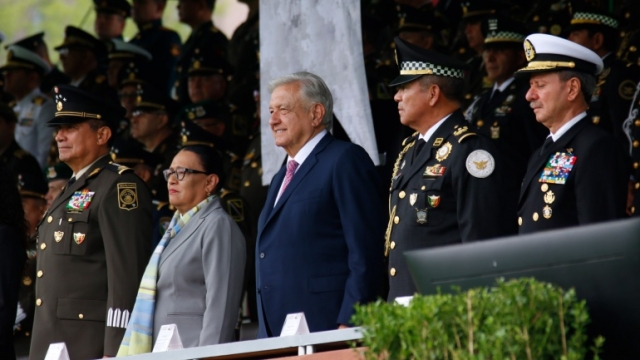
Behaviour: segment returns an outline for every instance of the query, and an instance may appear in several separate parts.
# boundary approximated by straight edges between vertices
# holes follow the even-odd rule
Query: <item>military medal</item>
[[[554,195],[553,191],[548,191],[544,196],[544,200],[546,204],[551,204],[553,203],[555,199],[555,195]]]
[[[500,137],[500,127],[498,126],[493,126],[490,128],[491,134],[491,138],[494,139],[499,139]]]
[[[548,188],[549,188],[548,184],[544,183],[541,186],[541,191],[543,192],[547,192]]]
[[[409,201],[411,206],[412,206],[416,203],[418,195],[417,193],[412,193],[414,194],[410,194],[410,196]]]
[[[446,167],[441,165],[442,164],[437,164],[433,166],[427,166],[423,174],[423,177],[438,177],[443,176],[446,170]]]
[[[83,233],[73,233],[74,240],[79,246],[85,239],[85,234]]]
[[[91,192],[87,189],[82,190],[74,192],[69,202],[66,206],[67,211],[77,212],[81,212],[89,207],[95,192]]]
[[[562,152],[558,152],[551,155],[539,179],[539,182],[558,184],[565,184],[568,177],[572,169],[576,162],[577,156]]]
[[[546,219],[550,219],[552,215],[552,210],[550,206],[548,205],[546,205],[543,209],[542,213],[544,218]]]
[[[441,196],[431,195],[429,196],[428,197],[428,204],[434,208],[436,208],[440,203]]]
[[[417,218],[416,220],[418,224],[426,224],[427,222],[427,209],[420,209],[416,208],[416,214]]]
[[[452,143],[448,142],[444,144],[437,150],[436,155],[436,159],[440,162],[444,160],[448,157],[452,150]]]
[[[54,239],[56,242],[60,242],[62,239],[64,235],[64,232],[62,231],[55,231],[54,234]]]

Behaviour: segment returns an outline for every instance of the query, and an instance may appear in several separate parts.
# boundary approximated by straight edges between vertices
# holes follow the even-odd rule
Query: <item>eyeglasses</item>
[[[182,181],[187,173],[203,174],[208,175],[208,173],[203,171],[196,170],[182,167],[176,167],[176,169],[167,169],[163,170],[163,174],[166,181],[169,181],[170,176],[175,173],[175,176],[178,181]]]

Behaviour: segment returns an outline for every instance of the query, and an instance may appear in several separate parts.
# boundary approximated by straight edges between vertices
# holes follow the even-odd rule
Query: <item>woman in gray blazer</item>
[[[213,195],[222,174],[222,161],[218,152],[204,144],[184,147],[173,159],[170,169],[164,170],[164,175],[168,183],[169,201],[177,210],[182,218],[198,205],[209,199],[168,243],[160,256],[158,267],[157,290],[153,329],[153,344],[157,338],[161,325],[176,324],[184,347],[194,347],[234,341],[242,292],[246,257],[244,237],[235,222],[223,209],[217,196]]]

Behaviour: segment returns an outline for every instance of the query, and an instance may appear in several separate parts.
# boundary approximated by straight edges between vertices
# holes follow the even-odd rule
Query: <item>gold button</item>
[[[465,94],[465,98],[466,100],[470,100],[472,98],[472,94]]]
[[[41,243],[40,248],[42,250],[46,249],[46,244],[45,243]]]
[[[634,162],[633,167],[634,169],[638,169],[638,168],[640,165],[638,162]]]
[[[401,199],[405,198],[406,194],[405,191],[400,191],[399,194],[399,198]]]
[[[394,223],[397,224],[398,224],[400,220],[398,216],[395,216],[394,219]]]
[[[634,140],[633,143],[633,147],[636,148],[640,146],[640,141],[638,140]]]
[[[483,120],[478,120],[476,124],[478,127],[482,127],[484,124]]]
[[[632,206],[630,210],[630,211],[633,215],[635,212],[635,206]]]
[[[258,166],[257,162],[251,162],[250,166],[252,167],[250,168],[256,168]]]
[[[50,215],[47,219],[47,222],[50,223],[53,221],[53,217],[51,216]]]
[[[390,248],[393,249],[395,248],[396,244],[393,240],[390,244]]]
[[[74,220],[72,218],[68,218],[68,222],[72,222]]]
[[[395,276],[396,274],[396,270],[395,268],[391,268],[390,270],[390,274],[391,276]]]
[[[36,301],[36,305],[39,306],[41,306],[42,305],[42,301],[39,297]]]
[[[592,116],[592,120],[593,124],[597,124],[595,125],[599,124],[600,121],[600,117],[598,116],[594,116],[593,118]]]
[[[637,190],[640,189],[640,182],[637,182],[635,185],[635,189]]]
[[[533,215],[533,220],[536,221],[539,219],[539,214],[536,212],[534,212]]]
[[[519,217],[518,220],[518,224],[521,226],[523,222],[523,221],[522,217]]]
[[[422,185],[421,190],[425,191],[423,190],[426,190],[426,186],[423,186]]]
[[[634,123],[636,125],[634,126],[640,127],[640,119],[636,119]]]
[[[83,319],[84,318],[83,314],[79,314],[78,317],[79,319]]]
[[[43,276],[43,271],[41,270],[40,269],[37,273],[37,277],[40,278]]]
[[[547,192],[548,190],[548,184],[544,183],[541,186],[541,191],[543,192]]]
[[[247,187],[251,186],[250,185],[250,180],[249,182],[248,180],[244,182],[244,186]]]

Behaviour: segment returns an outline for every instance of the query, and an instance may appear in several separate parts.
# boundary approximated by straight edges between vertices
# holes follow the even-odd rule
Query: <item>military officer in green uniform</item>
[[[493,82],[492,88],[482,93],[466,111],[465,116],[476,132],[482,134],[491,139],[516,173],[517,179],[522,179],[526,170],[526,164],[532,152],[541,146],[548,132],[546,128],[536,121],[534,112],[525,98],[529,85],[527,80],[514,78],[514,72],[526,65],[526,60],[522,45],[527,33],[523,24],[500,15],[491,15],[486,18],[483,24],[483,31],[485,35],[483,55],[487,75]]]
[[[390,186],[390,216],[386,236],[386,254],[389,258],[389,300],[393,301],[396,297],[413,295],[416,290],[402,252],[417,249],[456,244],[502,236],[516,232],[515,208],[517,192],[508,190],[515,188],[513,176],[500,154],[490,140],[470,129],[460,109],[463,98],[464,65],[447,56],[414,46],[395,38],[400,75],[389,85],[398,87],[394,99],[397,103],[401,122],[415,130],[415,134],[402,142],[403,149],[396,160]]]
[[[228,40],[224,34],[213,24],[212,19],[213,11],[215,4],[215,0],[179,0],[178,5],[178,13],[180,22],[187,24],[192,30],[191,34],[183,46],[176,68],[176,80],[174,88],[174,99],[185,105],[191,102],[189,98],[188,87],[188,71],[193,57],[201,49],[209,49],[213,55],[222,59],[227,59]]]
[[[75,87],[61,85],[55,89],[56,114],[49,124],[57,128],[56,140],[58,144],[60,160],[68,164],[74,173],[65,189],[54,201],[39,224],[38,233],[36,307],[30,359],[43,359],[51,343],[64,342],[72,359],[101,358],[105,356],[115,356],[127,325],[135,300],[141,278],[150,254],[151,230],[151,198],[145,184],[129,168],[110,162],[109,149],[119,120],[124,114],[124,110]]]
[[[94,31],[99,39],[106,42],[113,39],[118,39],[122,40],[122,34],[126,24],[126,19],[131,15],[131,6],[127,0],[93,0],[96,13],[94,24]]]

